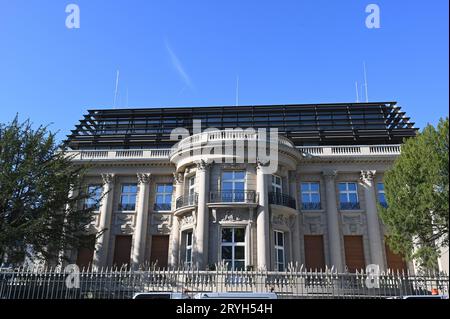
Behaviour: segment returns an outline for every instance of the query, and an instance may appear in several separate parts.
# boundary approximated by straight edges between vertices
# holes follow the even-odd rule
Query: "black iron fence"
[[[135,293],[148,292],[182,292],[192,295],[201,292],[274,292],[281,298],[388,298],[412,295],[430,295],[434,293],[448,295],[449,279],[447,275],[437,273],[418,275],[403,273],[386,272],[376,276],[364,273],[338,273],[331,271],[307,271],[302,268],[291,269],[284,272],[262,271],[229,271],[225,269],[210,271],[202,271],[190,269],[158,269],[154,268],[143,271],[133,271],[122,269],[102,269],[97,271],[85,270],[68,273],[60,269],[45,269],[30,268],[26,269],[0,269],[0,299],[130,299]]]
[[[255,191],[228,191],[210,192],[210,203],[256,203],[257,201],[257,196]]]

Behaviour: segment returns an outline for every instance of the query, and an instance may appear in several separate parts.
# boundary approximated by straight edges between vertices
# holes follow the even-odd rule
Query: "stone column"
[[[257,210],[257,263],[258,269],[268,269],[270,266],[270,249],[269,251],[270,235],[269,205],[268,188],[267,175],[265,174],[264,167],[262,163],[258,162],[256,168],[257,172],[256,189],[259,198]]]
[[[103,196],[100,207],[100,214],[99,229],[102,233],[96,241],[95,250],[93,258],[93,267],[97,269],[107,266],[107,261],[110,237],[113,206],[114,176],[113,174],[102,174],[103,183]]]
[[[147,235],[148,218],[149,206],[149,194],[150,186],[151,174],[145,173],[138,173],[137,175],[139,186],[139,191],[137,204],[137,208],[135,228],[133,239],[133,248],[131,258],[132,269],[137,270],[139,266],[143,264],[145,256],[145,250]]]
[[[170,237],[170,258],[169,265],[172,267],[176,267],[179,263],[179,255],[180,233],[180,226],[179,219],[176,215],[172,215],[172,221]],[[183,173],[174,173],[175,195],[175,205],[171,211],[176,211],[176,201],[179,197],[183,196]]]
[[[300,252],[301,248],[300,241],[300,206],[298,192],[296,175],[296,171],[292,171],[289,180],[289,190],[290,195],[295,199],[297,209],[297,213],[295,217],[295,220],[292,227],[292,248],[293,252],[292,261],[300,263]]]
[[[386,269],[383,253],[383,240],[381,234],[381,229],[378,215],[376,191],[374,185],[373,179],[376,173],[373,169],[368,171],[361,171],[361,184],[364,190],[365,203],[365,207],[367,219],[367,224],[370,254],[370,262],[373,264],[379,265],[381,271]]]
[[[208,244],[209,238],[208,234],[209,226],[209,211],[207,206],[209,194],[209,168],[211,164],[202,160],[197,163],[196,182],[198,185],[198,199],[196,231],[195,245],[196,251],[195,255],[197,260],[196,259],[199,269],[206,269],[208,261]]]
[[[328,242],[330,254],[330,260],[331,266],[334,266],[337,271],[342,272],[344,268],[343,266],[343,262],[341,246],[341,238],[340,225],[339,218],[340,218],[337,206],[335,179],[337,172],[335,171],[324,171],[323,174],[325,180],[326,202],[327,225],[328,227]]]

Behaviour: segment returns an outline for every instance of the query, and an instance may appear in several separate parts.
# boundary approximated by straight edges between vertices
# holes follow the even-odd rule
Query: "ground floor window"
[[[193,232],[191,231],[186,231],[185,233],[184,231],[185,241],[185,266],[187,267],[191,267],[192,265],[192,250],[193,244],[192,246],[193,238]]]
[[[243,270],[245,267],[245,228],[241,227],[236,228],[222,228],[221,235],[221,258],[224,262],[228,264],[228,270]]]
[[[285,252],[284,248],[285,242],[284,233],[280,231],[274,231],[275,251],[275,256],[276,260],[275,261],[275,269],[278,271],[284,271],[285,269]]]

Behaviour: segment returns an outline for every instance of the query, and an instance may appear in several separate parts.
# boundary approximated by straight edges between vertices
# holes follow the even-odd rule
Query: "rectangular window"
[[[280,177],[276,175],[272,175],[272,191],[274,194],[278,194],[278,195],[282,193],[282,181],[281,177]]]
[[[194,176],[190,178],[189,177],[188,184],[188,205],[194,205],[195,203],[196,198],[195,191],[195,176]]]
[[[155,201],[154,210],[157,211],[170,211],[171,209],[173,186],[172,184],[157,184],[156,187]]]
[[[222,202],[245,202],[245,183],[246,171],[227,171],[222,173],[222,181],[221,196]]]
[[[285,256],[284,245],[285,241],[284,237],[284,233],[279,231],[274,231],[275,251],[275,259],[276,257],[275,263],[275,267],[277,271],[285,271]]]
[[[92,209],[95,211],[99,211],[100,204],[100,200],[102,196],[103,189],[102,185],[89,185],[87,188],[87,194],[89,197],[85,199],[85,208],[88,209]]]
[[[191,267],[192,265],[192,251],[193,243],[192,245],[193,239],[193,233],[192,231],[189,231],[185,232],[185,266],[187,267]]]
[[[224,262],[228,264],[228,270],[243,270],[245,267],[245,228],[222,228],[221,251],[221,258]]]
[[[340,208],[344,210],[349,210],[360,209],[357,190],[357,183],[351,182],[342,182],[344,183],[339,183],[339,192],[340,204]]]
[[[386,207],[387,207],[387,203],[385,195],[385,192],[384,183],[378,183],[377,186],[378,199],[381,206]]]
[[[302,209],[305,210],[314,210],[321,209],[320,185],[320,184],[321,183],[315,182],[305,182],[301,183],[301,191]]]
[[[121,190],[121,195],[119,207],[119,210],[126,211],[134,211],[136,207],[137,188],[137,184],[123,184]]]

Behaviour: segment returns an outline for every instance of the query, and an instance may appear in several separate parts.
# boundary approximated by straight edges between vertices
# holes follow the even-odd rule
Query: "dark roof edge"
[[[175,110],[177,109],[184,110],[188,109],[207,108],[241,108],[264,107],[281,107],[322,106],[340,106],[357,105],[361,106],[368,105],[377,105],[386,104],[395,105],[398,103],[395,101],[383,101],[379,102],[363,102],[355,103],[357,102],[347,103],[318,103],[296,104],[278,104],[256,105],[241,105],[237,106],[229,105],[205,106],[167,106],[163,107],[159,106],[158,107],[136,108],[131,107],[127,108],[117,108],[91,109],[87,109],[88,112],[107,111],[118,111],[116,112],[131,111],[158,110],[171,109]]]

